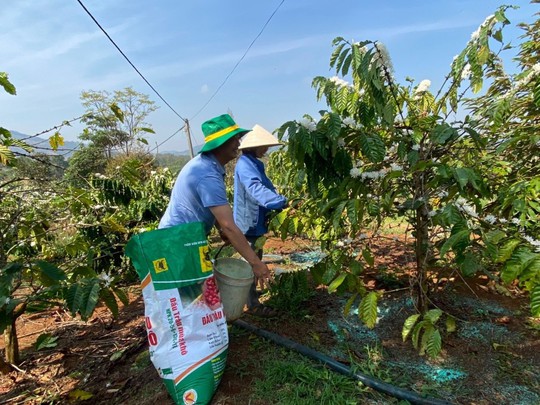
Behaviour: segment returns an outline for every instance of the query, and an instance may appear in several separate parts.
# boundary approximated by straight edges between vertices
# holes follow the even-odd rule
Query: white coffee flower
[[[536,252],[540,252],[540,241],[535,239],[528,235],[524,235],[523,238],[534,247]]]
[[[347,117],[343,119],[342,122],[343,125],[351,127],[355,127],[356,125],[356,124],[355,120],[351,117]]]
[[[494,216],[492,215],[488,215],[483,219],[490,224],[494,224],[497,220],[498,219]]]
[[[480,32],[480,28],[476,29],[471,35],[470,40],[472,42],[476,42],[479,38]]]
[[[338,86],[343,87],[348,87],[349,85],[350,84],[346,81],[336,76],[334,76],[329,79],[329,80],[334,83]]]
[[[471,75],[471,67],[469,63],[467,63],[463,69],[461,74],[461,78],[465,80],[466,79],[468,79]]]
[[[353,167],[350,171],[350,173],[349,173],[352,178],[356,178],[360,176],[361,174],[360,170],[356,167]]]
[[[412,145],[411,149],[415,151],[418,151],[420,148],[421,147],[417,144],[413,144],[415,145]]]
[[[111,283],[112,279],[108,273],[103,272],[97,277],[101,280],[105,282],[105,287],[109,287],[110,283]]]
[[[426,79],[424,80],[422,80],[415,90],[415,94],[417,94],[425,92],[428,90],[431,84],[431,81]]]
[[[443,190],[444,191],[442,191],[438,193],[437,192],[437,197],[442,198],[448,197],[448,192]]]
[[[316,130],[316,123],[311,120],[307,118],[302,118],[299,122],[299,124],[305,128],[310,132],[312,132]]]
[[[390,73],[392,73],[394,69],[393,66],[389,53],[385,45],[381,42],[377,41],[375,44],[375,48],[378,52],[377,54],[378,56],[376,60],[378,64],[383,66],[386,67],[387,71]]]

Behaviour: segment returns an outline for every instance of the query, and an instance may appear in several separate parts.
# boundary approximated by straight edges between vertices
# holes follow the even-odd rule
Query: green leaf
[[[118,287],[114,287],[113,290],[114,293],[124,306],[130,305],[129,304],[129,298],[127,294],[124,290],[124,289]]]
[[[510,258],[514,251],[517,246],[521,243],[519,239],[510,239],[500,248],[499,248],[496,260],[497,263],[501,263],[505,262]]]
[[[341,285],[347,276],[348,273],[347,272],[343,272],[337,276],[330,284],[328,287],[328,292],[331,293],[335,292],[337,288]]]
[[[142,127],[138,129],[141,131],[143,131],[149,133],[155,134],[155,131],[151,128],[146,127]]]
[[[124,120],[124,114],[120,107],[115,103],[113,103],[109,105],[109,106],[111,110],[118,120],[122,122],[123,124]]]
[[[458,263],[463,274],[467,277],[471,277],[475,275],[478,271],[482,269],[482,266],[480,261],[474,253],[466,252],[462,257],[458,262]]]
[[[434,143],[442,145],[446,143],[446,141],[456,138],[458,134],[456,129],[445,123],[443,124],[436,125],[431,134],[432,139]]]
[[[68,308],[74,317],[78,311],[80,314],[82,319],[85,320],[91,316],[99,300],[99,294],[101,287],[99,278],[93,278],[91,279],[82,279],[77,283],[71,285],[68,290],[66,300]]]
[[[7,165],[15,159],[14,153],[7,147],[2,144],[0,144],[0,163]]]
[[[352,306],[359,294],[358,293],[354,293],[347,301],[344,307],[344,311],[343,312],[345,317],[347,317],[349,314]]]
[[[530,294],[531,305],[531,313],[533,317],[540,317],[540,284],[537,284],[533,289]]]
[[[456,331],[457,327],[455,318],[451,316],[448,316],[446,319],[446,329],[448,333],[452,333]]]
[[[429,335],[427,330],[425,334],[429,336],[425,339],[427,340],[426,347],[426,352],[432,359],[438,356],[441,350],[442,346],[442,341],[440,333],[438,329],[430,330]]]
[[[452,235],[448,238],[440,249],[440,253],[441,257],[445,255],[451,249],[460,244],[468,244],[470,240],[470,230],[466,229],[457,232],[457,233]]]
[[[58,336],[52,336],[51,334],[45,333],[46,334],[41,334],[36,341],[34,345],[36,351],[37,350],[38,351],[42,349],[53,348],[57,346]]]
[[[492,35],[492,37],[496,40],[501,43],[503,43],[502,29],[498,29],[500,30],[496,30]]]
[[[76,389],[74,390],[69,392],[68,396],[71,401],[84,401],[89,399],[93,397],[93,394],[87,391],[85,391],[80,389]]]
[[[364,296],[359,305],[359,317],[369,329],[375,326],[377,319],[377,305],[378,297],[375,292],[371,292]]]
[[[99,293],[99,295],[101,299],[109,309],[111,312],[114,318],[117,318],[119,312],[118,308],[118,304],[116,300],[116,298],[112,292],[109,288],[102,288]]]
[[[416,325],[413,330],[411,336],[412,341],[414,349],[418,349],[419,347],[419,340],[420,334],[422,329],[431,326],[431,325],[432,324],[427,321],[423,320],[417,324]]]
[[[333,68],[343,48],[346,44],[344,43],[342,43],[335,48],[331,56],[330,61],[330,66]]]
[[[110,357],[109,359],[112,363],[113,362],[121,358],[123,355],[126,349],[122,349],[122,350],[115,351]]]
[[[404,343],[406,339],[419,318],[420,318],[420,314],[415,314],[410,316],[406,319],[402,329],[402,337]]]
[[[378,163],[382,161],[385,156],[386,150],[384,142],[381,137],[377,134],[367,134],[365,133],[360,135],[359,141],[361,150],[364,155],[373,163]]]
[[[64,145],[64,139],[57,130],[49,139],[49,143],[51,147],[54,151],[58,150],[59,147]]]
[[[354,276],[358,276],[363,273],[363,268],[362,263],[356,260],[354,260],[350,262],[349,267],[351,271],[351,272]]]
[[[84,319],[88,319],[92,314],[99,300],[99,293],[101,288],[99,279],[91,279],[87,284],[85,288],[85,292],[83,298],[82,306],[81,315]]]
[[[340,134],[342,121],[339,115],[340,114],[331,113],[329,114],[328,127],[328,135],[333,138],[336,139]],[[344,91],[348,92],[346,89]]]
[[[428,320],[434,325],[438,320],[442,314],[443,313],[441,309],[436,308],[434,309],[428,310],[424,316],[424,320]]]
[[[374,257],[371,253],[371,251],[367,248],[366,248],[362,250],[362,255],[365,261],[371,266],[375,265],[374,264]]]
[[[512,255],[509,259],[505,264],[501,272],[501,278],[505,283],[509,284],[516,280],[529,265],[534,262],[537,257],[538,256],[527,248],[522,248],[520,247],[514,251]]]
[[[8,79],[8,74],[4,72],[0,72],[0,86],[2,86],[7,93],[12,95],[16,95],[16,91],[15,87]]]
[[[41,279],[44,284],[48,286],[58,285],[60,281],[66,280],[66,276],[65,272],[52,264],[45,261],[40,260],[35,263],[41,271]]]

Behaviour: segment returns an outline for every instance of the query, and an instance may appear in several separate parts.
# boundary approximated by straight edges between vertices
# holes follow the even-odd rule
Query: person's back
[[[195,222],[200,221],[205,223],[206,230],[208,234],[215,221],[215,217],[208,207],[228,204],[227,200],[223,198],[226,194],[223,178],[225,171],[212,154],[201,154],[188,162],[181,171],[174,185],[171,195],[171,200],[159,224],[159,228],[164,228],[184,223]]]

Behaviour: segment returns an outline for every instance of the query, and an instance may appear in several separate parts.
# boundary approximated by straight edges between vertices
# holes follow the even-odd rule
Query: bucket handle
[[[222,249],[227,245],[225,244],[223,244],[218,250],[214,257],[212,261],[215,262],[215,260],[219,257],[217,256],[221,253]]]

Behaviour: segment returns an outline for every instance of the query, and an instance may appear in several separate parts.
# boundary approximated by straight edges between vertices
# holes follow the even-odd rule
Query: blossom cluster
[[[495,22],[495,16],[493,15],[489,15],[484,21],[471,35],[470,42],[475,43],[478,41],[482,28],[487,27],[489,28],[493,26]]]
[[[109,287],[112,281],[113,281],[112,277],[108,274],[104,272],[103,272],[97,277],[104,282],[105,287]]]
[[[337,76],[334,76],[329,79],[329,80],[337,85],[337,86],[342,87],[349,87],[350,85],[348,82],[342,79]]]
[[[415,94],[418,95],[427,91],[431,85],[431,81],[427,79],[425,79],[420,82],[415,91]]]
[[[306,117],[303,117],[299,122],[299,124],[310,132],[312,132],[316,130],[316,123],[312,120]]]
[[[393,74],[394,70],[392,62],[388,51],[385,45],[382,42],[378,41],[374,43],[374,47],[376,51],[375,58],[374,56],[374,61],[381,70],[381,76],[384,77],[385,69],[388,74],[393,81]]]

